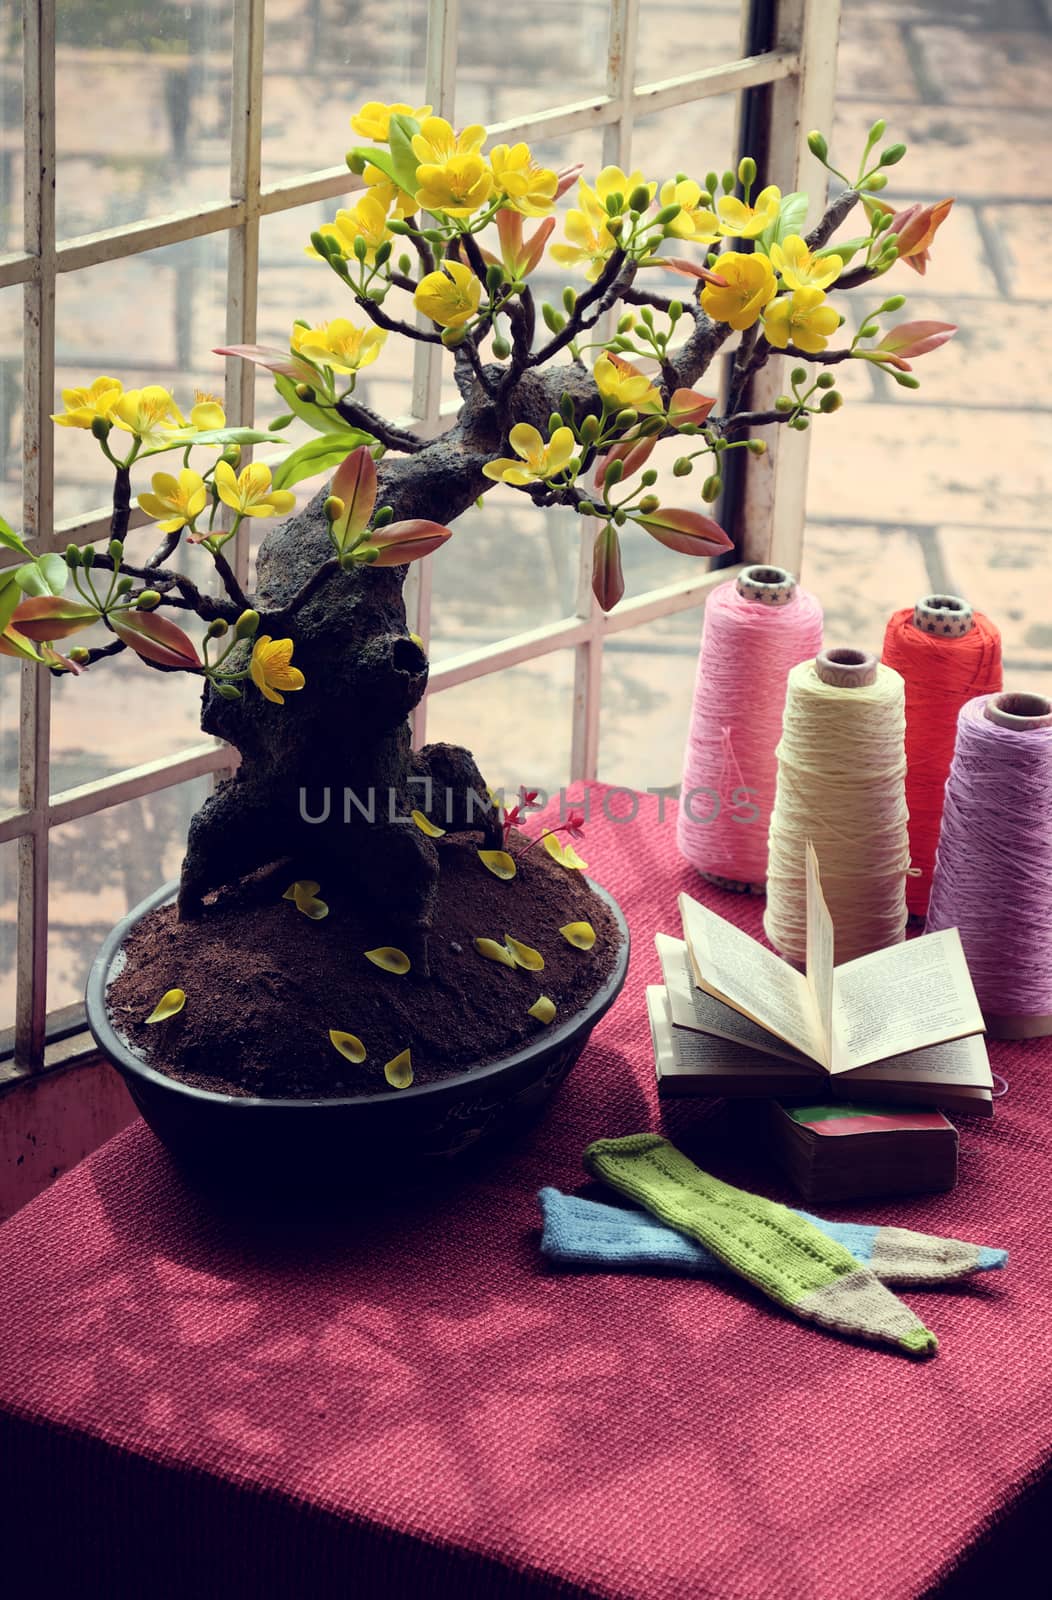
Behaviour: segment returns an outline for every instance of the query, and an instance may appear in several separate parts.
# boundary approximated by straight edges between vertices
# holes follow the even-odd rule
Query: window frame
[[[39,552],[106,536],[109,512],[53,522],[55,343],[56,281],[61,274],[208,235],[229,235],[226,342],[251,344],[256,339],[260,218],[345,194],[361,186],[342,164],[269,185],[261,182],[265,0],[233,0],[232,117],[229,198],[196,208],[60,241],[55,238],[55,0],[23,0],[25,153],[23,249],[0,256],[0,288],[22,285],[25,294],[23,531]],[[740,93],[739,142],[747,131],[769,179],[787,191],[796,188],[810,127],[828,125],[832,113],[840,0],[745,0],[738,60],[642,86],[633,82],[641,0],[611,0],[605,92],[525,118],[494,124],[489,133],[510,143],[602,129],[604,162],[630,168],[634,118],[732,92]],[[18,840],[16,1013],[11,1060],[0,1064],[0,1083],[92,1054],[75,1009],[47,1013],[48,880],[51,829],[203,775],[226,776],[236,766],[237,752],[213,739],[66,791],[49,792],[51,674],[24,663],[21,669],[18,804],[0,812],[0,843]],[[570,779],[593,779],[598,767],[604,643],[609,637],[702,604],[709,590],[739,568],[724,566],[640,595],[603,614],[593,597],[590,579],[591,528],[582,518],[576,602],[572,615],[433,663],[427,696],[414,714],[414,740],[424,742],[430,696],[563,648],[575,651]],[[749,456],[724,517],[736,534],[740,562],[776,561],[798,570],[802,551],[808,436],[779,429],[762,459]],[[460,0],[429,0],[424,95],[438,113],[454,119]],[[440,405],[441,350],[429,343],[415,348],[411,410],[401,421],[432,437],[450,425],[457,407]],[[248,425],[254,420],[254,368],[233,358],[226,363],[225,404],[230,421]],[[415,564],[405,592],[412,625],[428,645],[431,619],[431,560]],[[758,377],[751,402],[762,410],[778,390],[769,368]],[[235,541],[235,569],[243,583],[248,577],[248,528]],[[134,509],[132,528],[150,520]]]

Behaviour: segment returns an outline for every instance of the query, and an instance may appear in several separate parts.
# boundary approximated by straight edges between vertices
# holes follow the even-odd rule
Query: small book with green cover
[[[958,1137],[956,1129],[939,1110],[919,1108],[895,1109],[851,1102],[793,1105],[772,1101],[769,1107],[769,1127],[773,1154],[797,1193],[807,1202],[817,1204],[873,1197],[951,1190],[956,1184]]]

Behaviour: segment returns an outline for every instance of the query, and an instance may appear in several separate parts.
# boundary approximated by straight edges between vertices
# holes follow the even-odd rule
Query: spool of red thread
[[[996,625],[959,596],[931,595],[893,614],[886,626],[882,661],[901,675],[905,682],[906,744],[907,768],[906,789],[912,874],[907,880],[907,908],[915,916],[926,916],[942,815],[946,782],[954,752],[958,716],[963,706],[978,695],[998,693],[1003,685],[1000,635]]]

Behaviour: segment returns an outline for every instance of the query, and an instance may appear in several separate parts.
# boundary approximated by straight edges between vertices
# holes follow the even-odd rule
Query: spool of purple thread
[[[989,1033],[1002,1039],[1052,1035],[1052,699],[1032,693],[1005,692],[973,698],[960,711],[955,751],[948,781],[926,930],[957,926]]]

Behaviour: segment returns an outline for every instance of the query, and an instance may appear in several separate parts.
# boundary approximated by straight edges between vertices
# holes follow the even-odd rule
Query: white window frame
[[[108,511],[54,523],[53,409],[55,402],[55,300],[58,275],[214,233],[229,234],[226,340],[233,343],[255,342],[261,217],[344,195],[358,185],[342,165],[267,186],[261,180],[264,0],[234,0],[232,133],[229,200],[57,242],[55,236],[55,0],[24,0],[25,205],[23,250],[0,256],[0,288],[22,284],[25,293],[24,530],[40,552],[106,536]],[[604,161],[630,169],[634,119],[716,95],[767,88],[765,176],[787,191],[797,186],[809,127],[828,126],[832,113],[840,0],[758,0],[771,20],[771,48],[747,55],[751,8],[744,6],[742,55],[725,65],[639,86],[632,83],[641,0],[611,0],[606,92],[521,120],[493,125],[491,135],[513,143],[602,128]],[[0,814],[0,843],[18,841],[16,1016],[13,1057],[0,1071],[0,1082],[90,1054],[83,1034],[47,1048],[48,856],[51,829],[205,774],[225,775],[237,760],[236,752],[214,740],[60,793],[49,793],[51,674],[24,663],[21,674],[18,804]],[[709,590],[737,568],[713,570],[625,601],[609,615],[597,608],[590,585],[590,529],[582,523],[576,604],[573,615],[434,663],[427,696],[564,648],[575,649],[571,779],[594,779],[598,764],[603,650],[607,637],[702,604]],[[808,436],[796,434],[774,437],[766,457],[749,461],[736,519],[742,562],[772,560],[798,569],[802,546]],[[454,120],[459,0],[430,0],[424,97],[442,114]],[[440,349],[417,345],[409,423],[427,437],[447,427],[456,409],[440,406]],[[248,363],[230,360],[226,378],[226,411],[233,423],[253,422],[255,373]],[[407,593],[414,626],[427,644],[431,618],[430,562],[416,566]],[[764,372],[752,400],[762,409],[776,392],[776,375]],[[248,539],[238,535],[235,563],[241,581],[247,581]],[[415,713],[414,737],[425,739],[427,699]],[[149,520],[135,511],[132,528]]]

